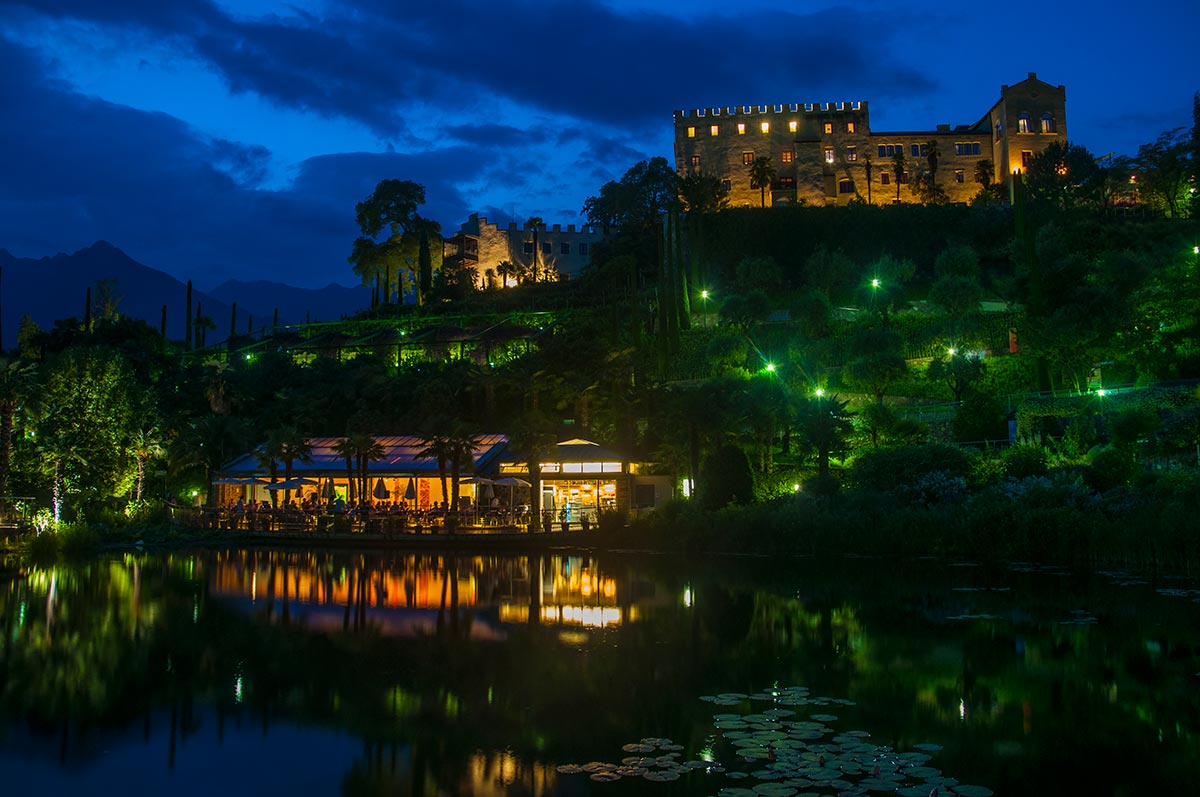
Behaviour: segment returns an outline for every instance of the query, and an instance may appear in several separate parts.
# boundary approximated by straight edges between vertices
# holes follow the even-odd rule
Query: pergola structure
[[[450,496],[443,493],[436,457],[420,455],[430,447],[430,441],[420,435],[374,437],[384,455],[366,463],[369,499],[393,503],[402,503],[409,509],[426,510],[439,506],[445,507]],[[307,459],[293,461],[291,471],[295,489],[302,497],[314,492],[322,503],[332,500],[348,500],[350,477],[346,457],[334,448],[346,438],[338,437],[308,438],[310,453]],[[240,498],[253,501],[270,500],[270,490],[280,486],[268,483],[269,471],[263,460],[263,447],[259,447],[226,464],[216,475],[214,482],[219,504],[233,503]],[[470,462],[460,469],[461,495],[475,501],[479,498],[478,490],[487,483],[476,483],[475,478],[495,473],[498,459],[508,446],[508,438],[500,434],[477,435]],[[280,479],[285,471],[285,462],[276,462],[276,471]],[[351,463],[350,470],[358,477],[357,463]]]

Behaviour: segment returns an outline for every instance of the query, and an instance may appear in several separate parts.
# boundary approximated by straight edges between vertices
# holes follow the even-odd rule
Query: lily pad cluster
[[[753,694],[733,692],[704,696],[699,699],[723,707],[747,707],[750,701],[768,701],[772,706],[761,711],[714,713],[712,734],[707,740],[702,760],[679,760],[684,749],[667,738],[646,738],[622,747],[630,755],[617,764],[597,762],[557,767],[561,774],[586,774],[596,781],[611,781],[626,777],[638,777],[653,781],[673,781],[687,775],[722,778],[736,783],[718,787],[717,797],[809,797],[896,794],[906,797],[990,797],[994,793],[987,787],[963,784],[928,764],[941,747],[930,743],[916,744],[913,751],[903,752],[869,742],[870,733],[860,730],[837,732],[832,726],[839,718],[829,713],[800,713],[811,706],[853,705],[853,700],[811,695],[806,687],[774,688]],[[716,760],[716,750],[721,749],[725,761]]]

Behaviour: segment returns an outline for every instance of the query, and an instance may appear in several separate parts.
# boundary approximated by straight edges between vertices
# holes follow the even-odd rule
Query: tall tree
[[[156,426],[138,428],[129,441],[129,449],[135,460],[136,466],[136,475],[134,499],[138,501],[143,500],[146,477],[147,464],[152,460],[162,456],[166,453],[160,431]]]
[[[1180,217],[1188,210],[1189,200],[1188,196],[1194,166],[1190,163],[1192,146],[1190,132],[1183,128],[1177,128],[1161,134],[1155,142],[1144,144],[1139,148],[1135,161],[1137,185],[1140,193],[1149,205],[1164,210],[1170,218]]]
[[[383,301],[389,301],[393,285],[397,286],[402,300],[401,271],[408,262],[419,291],[419,278],[418,271],[420,218],[417,214],[417,208],[425,202],[425,188],[416,182],[391,179],[381,181],[372,194],[356,205],[356,218],[361,234],[354,242],[348,260],[365,285],[371,285],[379,277],[384,287]]]
[[[904,176],[906,172],[906,161],[902,147],[897,147],[892,159],[892,171],[896,188],[896,198],[895,200],[898,204],[900,200],[900,187]]]
[[[36,370],[33,366],[19,359],[2,359],[0,363],[0,497],[9,495],[9,478],[11,463],[13,430],[17,411],[36,388]]]
[[[751,188],[758,188],[760,192],[760,207],[765,207],[765,191],[770,188],[777,175],[770,156],[760,156],[755,158],[749,167],[749,172]]]

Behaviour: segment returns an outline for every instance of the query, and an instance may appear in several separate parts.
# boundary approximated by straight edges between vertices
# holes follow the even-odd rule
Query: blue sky
[[[1067,88],[1069,137],[1098,154],[1129,154],[1164,130],[1191,125],[1191,96],[1200,86],[1194,47],[1200,9],[1196,2],[1013,2],[1000,21],[984,7],[963,4],[754,0],[682,0],[421,0],[0,0],[0,246],[19,256],[36,257],[108,240],[142,262],[209,288],[229,278],[278,280],[306,287],[356,281],[345,259],[355,234],[354,205],[383,178],[412,179],[427,186],[426,213],[451,233],[473,210],[499,222],[537,215],[552,223],[579,223],[583,200],[642,158],[672,155],[672,110],[723,105],[869,100],[875,131],[930,129],[938,123],[972,124],[996,101],[1000,84],[1020,82],[1028,72]]]

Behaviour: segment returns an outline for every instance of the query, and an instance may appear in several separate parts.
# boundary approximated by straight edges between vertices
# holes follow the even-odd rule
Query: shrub
[[[971,472],[971,460],[968,454],[954,445],[930,444],[879,449],[868,452],[856,459],[851,468],[851,478],[856,485],[864,489],[893,490],[905,484],[916,484],[926,475],[941,472],[946,474],[948,478],[967,477]]]
[[[1007,449],[1002,455],[1005,477],[1012,479],[1022,479],[1034,476],[1045,476],[1048,471],[1048,458],[1045,450],[1039,446],[1030,444],[1020,444]]]
[[[699,495],[701,505],[706,509],[713,510],[722,508],[730,504],[743,504],[751,502],[754,497],[754,481],[749,462],[743,450],[734,444],[725,444],[710,454],[701,467],[701,479]]]

